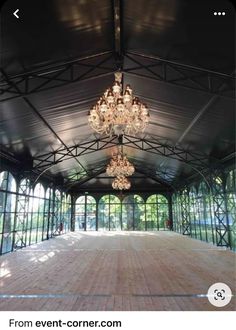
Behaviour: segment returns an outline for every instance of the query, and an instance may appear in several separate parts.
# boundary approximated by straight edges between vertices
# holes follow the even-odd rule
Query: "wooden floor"
[[[229,305],[223,308],[218,308],[211,305],[206,298],[195,297],[196,294],[206,294],[210,285],[216,282],[223,282],[229,285],[235,295],[235,253],[171,232],[77,232],[61,236],[0,257],[0,310],[10,311],[33,310],[48,310],[91,311],[102,310],[107,311],[192,310],[236,310],[234,296]]]

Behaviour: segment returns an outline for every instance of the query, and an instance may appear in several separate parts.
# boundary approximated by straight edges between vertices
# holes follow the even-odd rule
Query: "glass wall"
[[[223,176],[218,175],[209,179],[209,181],[203,181],[199,183],[198,187],[192,186],[189,190],[185,189],[185,193],[180,192],[173,195],[173,227],[175,231],[183,234],[184,228],[189,227],[188,233],[191,237],[222,246],[227,246],[235,250],[236,248],[235,238],[236,226],[236,203],[235,170],[232,170],[225,175],[226,181]]]
[[[233,249],[236,250],[236,170],[233,170],[228,173],[226,184],[227,205],[229,221],[230,231],[230,241]]]
[[[97,217],[97,228],[101,230],[166,230],[170,228],[168,201],[163,195],[153,195],[148,198],[146,204],[142,197],[138,195],[128,195],[121,201],[116,195],[105,195],[100,198],[98,202],[97,215],[96,214],[96,203],[94,197],[85,195],[77,198],[75,208],[75,230],[87,230],[96,228],[95,223]]]
[[[53,233],[52,231],[53,229],[53,221],[54,203],[54,193],[52,188],[48,188],[46,191],[45,199],[45,203],[44,216],[45,217],[44,226],[43,238],[44,240],[49,238],[52,237]]]
[[[35,187],[33,192],[32,203],[32,208],[31,229],[31,237],[30,244],[36,243],[40,241],[42,241],[43,228],[44,222],[44,216],[45,196],[45,192],[44,188],[41,183],[38,183]]]
[[[146,226],[147,230],[163,230],[170,229],[169,216],[168,202],[167,198],[161,195],[156,194],[149,197],[146,202]]]
[[[12,250],[14,242],[14,234],[13,236],[15,220],[16,196],[16,182],[14,178],[10,173],[5,171],[5,172],[0,173],[0,190],[1,188],[0,195],[0,232],[1,250],[0,252],[4,253],[9,252]]]
[[[181,232],[181,215],[180,213],[181,209],[179,199],[180,199],[179,194],[175,193],[174,193],[172,197],[172,204],[173,220],[174,218],[173,225],[173,230],[177,232]]]
[[[94,197],[87,195],[83,196],[81,196],[77,198],[75,208],[75,230],[96,230],[96,201]]]
[[[15,178],[7,171],[0,172],[0,255],[41,241],[70,230],[71,214],[71,203],[70,196],[48,187],[45,193],[45,188],[41,183],[37,183],[33,188],[28,178],[23,178],[17,185]]]
[[[122,206],[122,229],[125,230],[145,230],[145,203],[142,197],[138,195],[128,195],[123,199]]]
[[[191,187],[189,193],[189,216],[191,232],[191,236],[195,238],[201,239],[200,221],[199,212],[199,206],[197,192],[195,187]]]
[[[63,219],[62,217],[63,225],[63,233],[65,233],[69,231],[71,227],[70,225],[71,223],[71,196],[69,195],[65,196],[67,195],[63,194],[63,200],[62,209]]]
[[[32,186],[30,180],[25,178],[18,183],[10,172],[5,171],[0,173],[0,254],[30,245],[60,234],[65,233],[71,228],[71,196],[58,189],[44,187],[40,182]],[[205,181],[200,182],[198,186],[192,186],[172,195],[173,229],[178,232],[187,234],[194,238],[215,244],[229,246],[236,250],[235,238],[236,234],[236,201],[235,188],[236,174],[235,170],[230,170],[223,179],[219,176],[212,177],[211,186]],[[131,194],[124,197],[122,201],[116,195],[104,195],[97,202],[93,196],[86,195],[78,197],[75,204],[75,230],[94,230],[98,229],[105,230],[168,230],[170,226],[168,201],[166,197],[158,194],[147,196],[145,201],[140,195]]]
[[[121,203],[118,197],[113,195],[105,195],[99,200],[98,207],[98,229],[107,230],[120,230],[122,225],[121,222]]]
[[[212,201],[211,194],[209,188],[205,182],[201,182],[199,186],[198,193],[200,217],[201,239],[206,241],[209,242],[215,243],[215,231],[214,216],[212,213]]]

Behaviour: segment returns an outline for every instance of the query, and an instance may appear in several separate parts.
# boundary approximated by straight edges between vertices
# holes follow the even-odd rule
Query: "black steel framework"
[[[9,76],[2,67],[0,70],[1,74],[0,85],[0,102],[6,101],[20,97],[25,97],[28,95],[64,86],[68,84],[86,80],[94,79],[98,77],[103,77],[110,74],[117,69],[112,52],[104,52],[97,54],[77,59],[72,59],[65,62],[56,62],[47,67],[43,66],[34,71],[25,72],[17,75]],[[97,65],[88,62],[95,59],[99,59]],[[105,62],[110,62],[108,67],[104,66]],[[113,60],[112,64],[110,64],[111,60]]]
[[[235,179],[235,170],[223,172],[219,170],[215,170],[206,177],[205,180],[191,185],[175,193],[175,202],[173,216],[174,226],[174,230],[181,233],[204,241],[211,242],[216,245],[222,247],[230,248],[235,250],[235,221],[236,217],[235,190],[235,182],[228,188],[226,184],[226,180],[230,175]],[[232,187],[233,186],[234,192],[232,192]]]
[[[68,196],[61,194],[59,200],[55,194],[55,189],[48,187],[50,190],[50,195],[46,194],[46,189],[41,185],[45,191],[42,196],[35,195],[33,189],[34,185],[27,178],[20,181],[16,181],[10,172],[0,172],[3,174],[0,190],[0,200],[3,204],[1,209],[0,228],[0,254],[12,251],[50,238],[58,234],[66,233],[71,226],[71,218],[70,211],[71,201],[68,203]],[[8,189],[9,182],[14,182],[15,189]],[[34,200],[37,199],[39,204],[35,210],[33,208]],[[59,230],[59,224],[63,224],[62,230]],[[65,203],[68,210],[65,210]],[[58,201],[54,201],[56,197]]]
[[[148,79],[152,79],[179,86],[185,88],[205,92],[213,95],[217,95],[225,97],[234,98],[235,88],[235,76],[234,72],[231,74],[227,74],[205,69],[168,60],[157,57],[135,52],[127,52],[125,56],[132,64],[130,68],[128,64],[126,68],[125,66],[124,72]],[[146,74],[140,74],[139,72],[141,68]],[[145,61],[145,66],[142,62],[143,58]],[[132,65],[136,63],[136,66]]]
[[[107,149],[120,145],[120,140],[115,136],[110,137],[103,137],[95,139],[91,141],[81,143],[70,147],[64,146],[52,152],[48,152],[34,157],[32,169],[35,173],[40,173],[47,172],[52,167],[66,160],[74,158],[77,160],[81,168],[81,170],[70,175],[65,183],[68,189],[76,181],[80,185],[106,171],[105,170],[107,161],[96,164],[93,169],[87,170],[85,171],[84,167],[78,159],[81,156]],[[123,136],[122,145],[128,147],[161,156],[171,158],[183,163],[197,171],[209,170],[212,163],[219,164],[218,160],[210,157],[205,154],[185,149],[179,146],[172,146],[159,141],[145,138],[128,136]],[[144,174],[152,179],[169,187],[170,188],[174,176],[168,171],[164,171],[157,168],[154,172],[151,168],[144,170],[138,162],[134,160],[138,172]]]
[[[170,145],[164,144],[155,140],[149,140],[145,138],[134,137],[125,135],[123,138],[123,146],[125,146],[162,156],[167,157],[186,163],[190,164],[199,168],[203,168],[207,167],[209,161],[209,157],[205,154],[183,149],[182,147],[174,147]],[[34,159],[34,164],[33,169],[40,169],[42,170],[48,167],[66,160],[88,154],[98,151],[103,150],[119,145],[119,141],[118,141],[116,136],[110,137],[104,137],[100,138],[90,141],[81,143],[67,148],[63,147],[55,151],[46,153],[41,155],[37,155]]]
[[[235,74],[226,74],[170,61],[155,57],[133,52],[121,53],[120,38],[119,33],[115,32],[116,38],[115,40],[116,52],[109,51],[77,59],[71,59],[65,62],[57,62],[53,63],[49,66],[44,66],[33,71],[24,72],[20,74],[9,76],[1,67],[0,90],[0,102],[17,98],[63,86],[80,81],[90,80],[109,75],[121,68],[124,73],[142,78],[155,80],[180,87],[203,92],[228,98],[234,98],[235,86]],[[115,23],[116,32],[120,30],[119,24]],[[142,59],[145,59],[146,65],[142,64]],[[139,74],[141,68],[145,73]],[[98,62],[94,65],[94,59]]]
[[[229,247],[231,246],[230,239],[230,232],[228,214],[226,199],[225,186],[225,178],[224,173],[216,170],[210,177],[211,186],[213,203],[214,203],[214,219],[216,231],[216,242],[217,246],[224,246]],[[219,180],[219,182],[216,181]]]
[[[88,81],[104,77],[110,76],[119,69],[127,76],[156,81],[168,85],[200,92],[211,97],[192,120],[183,132],[174,146],[151,138],[141,137],[124,136],[122,142],[124,146],[176,160],[191,167],[196,173],[190,177],[183,179],[179,176],[176,181],[176,172],[172,174],[170,170],[154,169],[148,166],[142,167],[142,163],[134,159],[134,164],[138,173],[143,174],[172,192],[190,182],[198,175],[208,175],[214,213],[215,239],[218,246],[232,247],[228,212],[234,209],[232,205],[228,206],[225,188],[225,177],[222,173],[222,165],[224,160],[220,161],[200,152],[184,149],[179,145],[198,120],[219,97],[231,99],[235,99],[235,73],[227,74],[180,63],[145,54],[132,51],[124,52],[122,36],[122,2],[118,0],[113,0],[113,51],[104,52],[81,58],[71,58],[66,61],[56,61],[47,66],[43,65],[34,70],[28,71],[15,75],[8,75],[4,69],[0,67],[0,102],[5,102],[21,97],[27,106],[61,143],[62,147],[54,151],[40,155],[22,162],[22,159],[17,159],[14,155],[2,150],[0,154],[6,161],[12,163],[20,169],[19,174],[25,176],[30,173],[35,176],[48,176],[52,182],[57,183],[57,178],[49,173],[50,168],[66,160],[75,159],[80,169],[79,171],[69,175],[63,184],[67,192],[75,185],[79,186],[105,172],[106,166],[106,161],[95,164],[92,169],[84,167],[80,160],[81,156],[107,149],[119,145],[120,141],[116,136],[110,137],[103,137],[71,146],[67,146],[57,133],[49,124],[27,96],[82,81]],[[4,194],[16,194],[16,205],[13,213],[14,219],[13,232],[5,234],[6,218],[5,212],[2,234],[9,235],[13,234],[12,249],[16,249],[27,245],[27,233],[29,213],[29,195],[26,187],[21,193],[4,190]],[[47,222],[43,222],[43,231],[46,230],[46,237],[48,238],[58,233],[58,228],[62,215],[62,206],[55,193],[56,186],[54,187],[48,201],[48,205],[44,207],[44,212]],[[189,192],[182,189],[179,198],[181,213],[181,230],[184,235],[192,235],[190,216],[190,209]],[[74,226],[74,208],[75,200],[73,195],[72,212],[72,230]],[[216,184],[216,178],[222,178],[222,184]],[[195,206],[198,213],[200,205],[198,200]],[[7,205],[7,197],[3,206],[6,211]],[[21,232],[16,229],[18,224],[22,228]],[[226,157],[233,159],[235,153]],[[2,251],[3,239],[0,244]]]
[[[182,220],[181,222],[182,234],[185,235],[191,235],[191,226],[189,214],[189,198],[188,194],[186,190],[184,190],[180,195],[180,203]]]
[[[30,197],[29,196],[30,184],[29,180],[25,180],[25,184],[23,185],[19,185],[19,194],[17,194],[17,204],[16,202],[17,207],[15,221],[14,230],[15,234],[13,246],[13,249],[21,248],[26,246],[27,244],[27,233],[29,213],[30,212],[29,207],[29,201]],[[22,230],[20,231],[16,230],[16,224],[18,221],[21,226]]]

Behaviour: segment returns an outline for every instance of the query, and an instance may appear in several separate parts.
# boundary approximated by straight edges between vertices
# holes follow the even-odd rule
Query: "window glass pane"
[[[147,230],[168,230],[170,225],[169,222],[169,214],[168,201],[166,197],[162,195],[158,195],[157,194],[149,196],[146,202],[146,224]]]
[[[98,228],[104,230],[120,230],[121,228],[121,203],[118,197],[114,195],[105,195],[99,200],[98,207]]]
[[[0,252],[1,254],[12,251],[14,244],[14,229],[16,216],[15,212],[16,202],[16,182],[14,178],[11,173],[5,171],[0,173],[0,186],[2,190],[0,194],[0,224],[1,250]]]
[[[226,193],[227,203],[228,215],[230,231],[230,240],[231,246],[233,250],[236,250],[236,184],[235,186],[236,178],[236,170],[231,170],[228,174],[227,178],[226,187]]]
[[[96,201],[94,197],[93,196],[85,195],[86,196],[81,196],[77,198],[75,208],[75,230],[96,230]]]
[[[145,205],[144,201],[142,197],[138,195],[128,195],[123,199],[122,204],[122,226],[123,230],[145,230]]]

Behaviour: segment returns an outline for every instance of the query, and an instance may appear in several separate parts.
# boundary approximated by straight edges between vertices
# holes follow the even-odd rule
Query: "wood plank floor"
[[[61,236],[0,257],[0,311],[15,311],[29,310],[38,311],[46,310],[93,311],[154,311],[165,310],[169,311],[182,310],[236,310],[236,300],[234,296],[228,306],[220,308],[212,306],[207,299],[193,296],[197,294],[206,294],[209,286],[216,282],[223,282],[230,286],[234,294],[236,281],[235,268],[235,253],[230,251],[171,232],[77,232]],[[4,295],[24,295],[15,297],[3,296]]]

